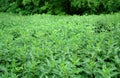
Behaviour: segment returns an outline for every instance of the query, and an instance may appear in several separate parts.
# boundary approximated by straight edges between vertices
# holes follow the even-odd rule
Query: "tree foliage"
[[[42,13],[57,14],[86,14],[84,13],[91,14],[92,14],[106,13],[117,12],[120,10],[120,0],[0,0],[0,12],[11,12],[25,14],[32,14],[37,13],[41,14]]]

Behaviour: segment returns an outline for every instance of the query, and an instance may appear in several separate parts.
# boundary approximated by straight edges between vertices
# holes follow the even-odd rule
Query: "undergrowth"
[[[102,15],[96,16],[98,15],[84,16],[65,16],[43,15],[38,15],[24,16],[7,14],[1,13],[0,16],[0,78],[120,78],[120,14],[118,13],[111,15]]]

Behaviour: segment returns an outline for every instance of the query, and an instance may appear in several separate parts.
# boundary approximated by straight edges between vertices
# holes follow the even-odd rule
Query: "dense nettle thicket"
[[[57,15],[41,14],[30,15],[26,16],[13,14],[1,13],[0,14],[0,78],[120,78],[120,13],[110,14],[93,15],[87,16],[86,15],[80,16],[77,15],[69,16],[62,15],[62,16]]]
[[[118,12],[120,9],[120,0],[0,0],[0,12],[11,12],[25,14],[33,14],[37,13],[42,14],[40,13],[56,14],[87,14],[85,13],[90,14],[96,14],[105,13]]]

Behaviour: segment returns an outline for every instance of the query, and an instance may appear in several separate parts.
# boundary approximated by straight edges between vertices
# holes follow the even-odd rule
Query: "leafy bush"
[[[115,14],[111,15],[102,15],[98,16],[94,15],[88,16],[62,16],[44,15],[39,15],[23,16],[11,14],[5,14],[1,13],[0,16],[0,29],[0,77],[3,78],[119,78],[120,76],[120,13]],[[109,29],[110,31],[107,30]]]
[[[40,13],[40,14],[44,13],[57,15],[55,14],[87,14],[85,13],[90,14],[95,14],[106,13],[119,12],[120,10],[120,0],[101,0],[103,1],[99,0],[58,0],[60,1],[54,0],[0,0],[0,12],[10,12],[24,14],[31,14]]]
[[[116,12],[120,10],[120,3],[119,5],[120,1],[120,0],[101,0],[103,1],[99,0],[76,0],[78,1],[74,0],[71,0],[71,6],[72,6],[74,10],[73,9],[73,13],[76,13],[77,11],[78,14],[83,13],[89,13],[87,14],[91,13],[89,14],[96,13],[97,14],[101,13],[105,13]]]

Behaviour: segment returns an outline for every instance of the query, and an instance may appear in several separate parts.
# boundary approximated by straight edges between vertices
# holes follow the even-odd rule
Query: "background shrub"
[[[63,0],[57,1],[59,0],[0,0],[0,12],[11,12],[25,14],[33,14],[37,13],[41,14],[42,13],[57,14],[87,14],[85,13],[90,14],[96,14],[105,13],[118,12],[120,9],[120,0],[101,0],[103,1],[99,0]]]

